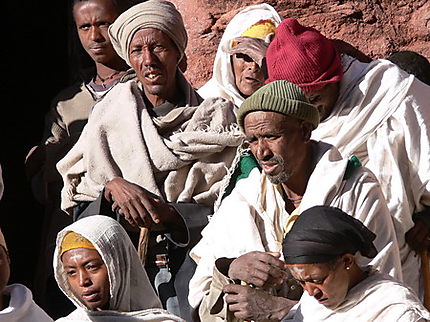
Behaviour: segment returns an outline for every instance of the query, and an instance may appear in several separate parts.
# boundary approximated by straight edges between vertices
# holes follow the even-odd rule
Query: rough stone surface
[[[357,57],[383,58],[395,51],[402,50],[413,50],[430,59],[430,1],[424,0],[357,0],[353,1],[343,0],[321,0],[317,1],[303,0],[269,0],[265,2],[273,6],[284,18],[291,17],[297,18],[302,24],[314,27],[329,38],[336,39],[348,50],[356,50]],[[212,75],[212,66],[218,44],[225,28],[234,15],[248,5],[260,3],[265,1],[213,0],[170,0],[176,4],[184,18],[189,37],[189,44],[186,52],[188,61],[188,66],[185,74],[192,84],[197,88],[204,84]]]

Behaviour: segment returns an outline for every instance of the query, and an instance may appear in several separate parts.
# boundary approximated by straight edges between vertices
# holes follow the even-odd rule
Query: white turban
[[[122,58],[131,66],[128,55],[130,43],[136,31],[143,28],[152,28],[160,30],[167,34],[176,45],[180,53],[182,59],[187,44],[188,38],[181,14],[176,8],[174,4],[168,1],[160,0],[149,0],[136,5],[121,14],[109,28],[109,35],[114,48],[120,57]]]

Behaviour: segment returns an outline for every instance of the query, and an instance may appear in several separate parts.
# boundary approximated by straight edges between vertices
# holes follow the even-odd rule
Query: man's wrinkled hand
[[[159,197],[143,188],[122,178],[117,177],[108,182],[105,186],[105,191],[104,195],[106,199],[112,203],[112,210],[118,212],[133,226],[145,227],[149,228],[154,224],[173,221],[176,211]]]
[[[267,50],[269,43],[268,43],[261,39],[257,38],[250,37],[246,37],[242,36],[243,37],[237,37],[232,40],[232,42],[237,44],[230,49],[228,53],[231,55],[238,54],[244,54],[248,56],[261,67],[263,59]]]
[[[285,270],[285,265],[283,261],[279,259],[280,255],[279,253],[273,253],[255,251],[244,254],[232,261],[228,271],[228,276],[232,279],[237,279],[261,288],[267,289],[281,285],[288,274]]]
[[[264,290],[241,285],[231,284],[223,287],[223,292],[226,293],[225,300],[228,305],[228,309],[233,313],[236,318],[248,320],[274,320],[279,321],[285,316],[296,302],[282,297],[277,297],[269,294]]]

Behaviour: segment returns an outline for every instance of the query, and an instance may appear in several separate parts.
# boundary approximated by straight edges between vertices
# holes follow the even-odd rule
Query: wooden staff
[[[421,253],[421,270],[423,275],[424,289],[424,305],[428,311],[429,309],[430,311],[430,270],[429,257],[428,250],[426,247]]]

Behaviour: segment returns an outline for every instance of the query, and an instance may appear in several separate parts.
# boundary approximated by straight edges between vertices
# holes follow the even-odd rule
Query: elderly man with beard
[[[291,290],[300,286],[294,284],[288,289],[290,282],[286,275],[281,253],[284,236],[301,212],[316,205],[328,205],[338,207],[362,222],[377,234],[375,241],[377,254],[372,260],[362,257],[358,259],[363,265],[369,264],[398,279],[402,279],[399,253],[393,224],[378,181],[371,172],[352,159],[343,159],[336,148],[326,143],[310,140],[312,131],[319,123],[318,109],[308,101],[300,87],[286,81],[276,81],[262,87],[244,101],[237,113],[237,119],[246,136],[246,142],[260,166],[252,169],[246,178],[239,180],[231,193],[222,200],[221,204],[202,233],[202,239],[191,251],[190,255],[197,263],[197,269],[190,283],[189,303],[198,311],[202,321],[243,319],[259,321],[268,319],[281,320],[293,305]]]
[[[116,51],[135,71],[138,79],[117,84],[94,109],[82,135],[74,147],[57,165],[64,182],[62,193],[62,209],[77,218],[97,214],[118,215],[120,220],[124,218],[139,234],[138,251],[149,277],[161,300],[164,308],[190,321],[187,298],[189,281],[196,266],[187,256],[189,248],[200,238],[200,231],[206,223],[220,188],[222,180],[236,153],[236,147],[243,141],[243,136],[237,128],[233,103],[223,98],[202,99],[185,78],[179,68],[187,43],[187,35],[181,14],[170,1],[151,0],[138,4],[121,14],[109,28],[109,36]],[[133,238],[132,227],[128,227]]]

